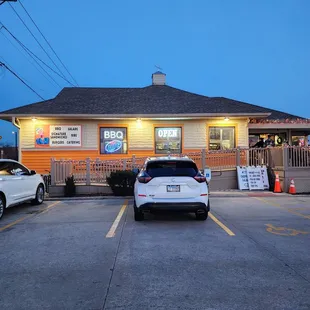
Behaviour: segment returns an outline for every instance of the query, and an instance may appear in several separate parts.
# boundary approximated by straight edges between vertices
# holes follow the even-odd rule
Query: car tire
[[[137,221],[142,221],[144,220],[144,216],[143,212],[142,212],[136,207],[136,203],[134,201],[134,220]]]
[[[4,214],[5,210],[5,201],[4,197],[0,195],[0,220]]]
[[[43,203],[44,199],[44,186],[41,184],[40,184],[37,189],[36,194],[36,196],[34,200],[32,200],[32,204],[37,205],[39,205]]]
[[[134,217],[135,221],[143,221],[144,219],[144,214],[140,211],[138,210],[134,212]]]
[[[196,211],[196,220],[203,221],[207,220],[208,216],[208,211],[204,210],[204,212],[201,211],[203,210],[198,210],[201,212]]]

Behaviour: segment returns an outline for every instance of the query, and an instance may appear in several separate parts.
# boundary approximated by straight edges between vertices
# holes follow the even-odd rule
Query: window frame
[[[218,128],[221,130],[220,137],[220,148],[219,150],[226,150],[224,149],[223,149],[222,144],[223,139],[222,138],[222,130],[225,129],[229,129],[229,128],[233,129],[233,133],[234,137],[233,141],[234,145],[233,148],[229,148],[231,149],[235,149],[237,144],[237,135],[238,133],[236,124],[218,125],[220,124],[210,124],[209,126],[208,124],[207,139],[207,149],[209,150],[213,150],[210,148],[211,140],[213,140],[215,139],[211,139],[210,135],[213,128]]]
[[[99,137],[99,154],[103,156],[110,155],[124,155],[128,154],[129,149],[128,136],[129,136],[128,131],[128,126],[126,125],[127,126],[120,124],[106,124],[102,125],[98,125]],[[126,140],[125,138],[126,144],[126,152],[118,153],[105,153],[101,151],[101,143],[102,145],[101,138],[101,129],[108,129],[112,130],[116,128],[117,129],[125,129],[126,131]],[[123,140],[124,142],[124,139]]]
[[[154,124],[153,126],[154,132],[153,130],[154,136],[154,152],[155,154],[164,155],[169,154],[168,151],[166,153],[162,153],[157,151],[156,142],[156,129],[164,128],[171,129],[179,129],[180,131],[180,151],[176,153],[177,152],[170,151],[170,154],[182,154],[183,152],[183,141],[184,139],[183,132],[184,134],[183,125],[175,124],[168,124],[170,125],[164,124]]]

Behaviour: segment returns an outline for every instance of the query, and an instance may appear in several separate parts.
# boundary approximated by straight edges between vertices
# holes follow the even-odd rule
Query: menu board
[[[238,165],[237,170],[238,186],[239,190],[249,190],[248,176],[247,173],[247,167],[239,167]]]
[[[247,167],[247,172],[249,187],[250,190],[264,190],[264,186],[262,178],[261,167]]]
[[[262,166],[264,167],[261,167],[261,173],[264,189],[265,190],[269,190],[270,187],[269,182],[267,171],[267,170],[266,166]]]
[[[81,125],[38,125],[35,129],[35,147],[40,147],[40,148],[44,147],[48,148],[49,147],[82,147],[82,142]]]

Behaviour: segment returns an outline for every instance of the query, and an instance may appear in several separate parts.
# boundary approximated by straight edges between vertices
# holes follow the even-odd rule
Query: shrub
[[[133,196],[134,189],[134,185],[136,178],[136,173],[132,171],[117,171],[111,173],[110,177],[107,177],[107,182],[109,186],[110,186],[112,190],[114,195],[119,196]]]
[[[76,187],[75,183],[74,176],[69,176],[71,177],[67,177],[65,181],[66,185],[65,183],[65,195],[66,197],[70,197],[75,196],[76,192]]]

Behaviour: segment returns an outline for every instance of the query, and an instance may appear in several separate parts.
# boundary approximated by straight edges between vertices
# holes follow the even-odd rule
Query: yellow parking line
[[[34,215],[28,215],[26,216],[25,216],[9,224],[7,224],[7,225],[0,228],[0,232],[4,231],[4,230],[13,226],[22,221],[23,221],[28,218]]]
[[[224,230],[227,234],[231,236],[235,236],[235,234],[226,226],[220,221],[212,214],[209,211],[209,217]]]
[[[59,204],[60,202],[61,201],[57,201],[53,203],[41,212],[38,214],[43,214],[47,212],[52,208]]]
[[[32,214],[25,216],[16,220],[15,221],[0,228],[0,232],[4,231],[4,230],[9,228],[27,219],[28,218],[36,216]],[[56,202],[52,204],[48,207],[42,212],[40,214],[47,212],[49,209],[55,206],[61,202],[59,201]]]
[[[263,202],[268,205],[269,205],[285,210],[290,213],[293,214],[300,216],[307,219],[310,219],[310,216],[308,215],[304,215],[298,212],[297,212],[293,209],[292,208],[288,209],[282,206],[282,205],[275,202],[271,202],[264,199],[260,197],[254,197],[254,198]],[[296,210],[300,210],[300,208],[296,208]]]
[[[109,231],[106,236],[106,238],[111,238],[115,236],[115,233],[121,219],[124,213],[128,203],[128,201],[126,200],[118,214]]]

